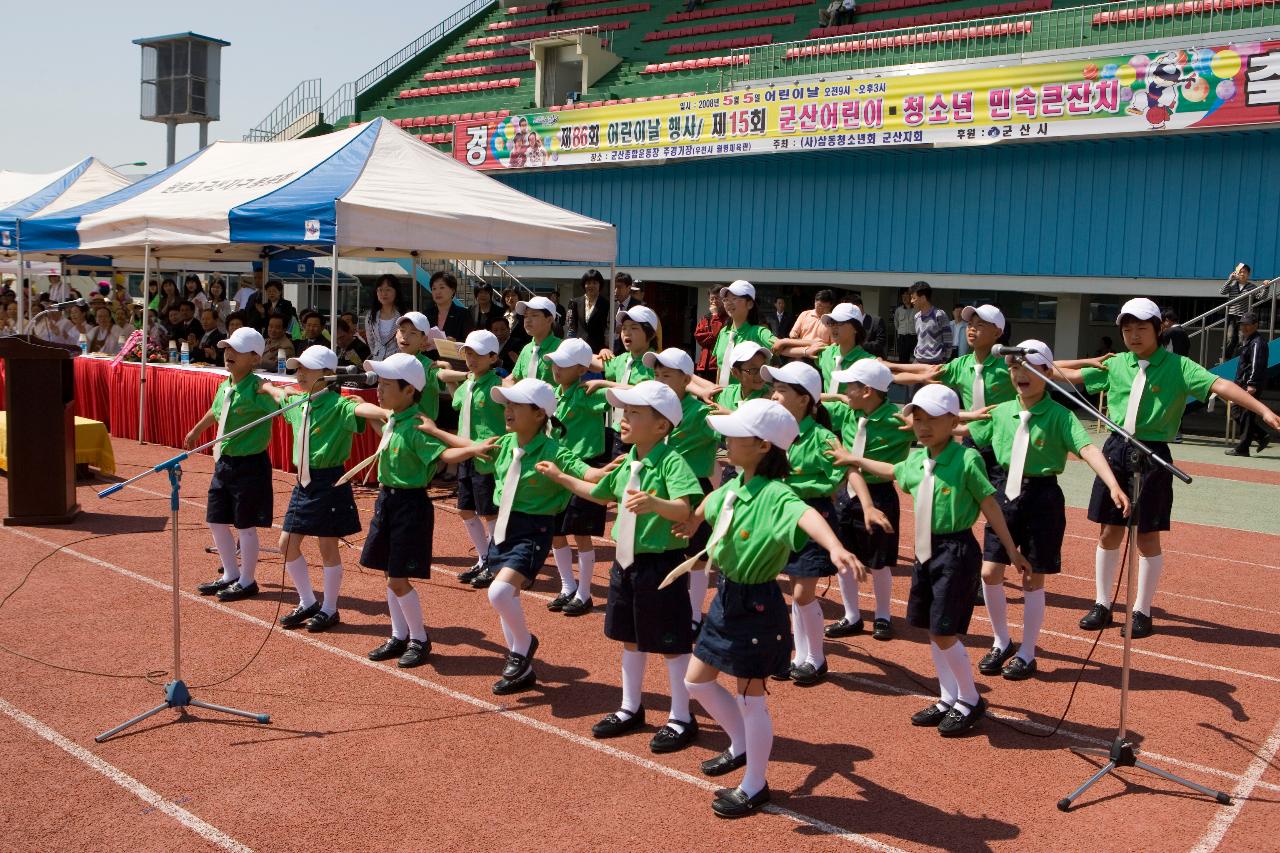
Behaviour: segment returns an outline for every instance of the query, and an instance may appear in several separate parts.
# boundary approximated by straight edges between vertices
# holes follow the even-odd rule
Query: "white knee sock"
[[[887,567],[872,570],[871,574],[875,600],[875,618],[889,620],[891,616],[892,582],[892,571]]]
[[[800,608],[801,615],[807,637],[807,662],[817,668],[825,664],[823,620],[819,602],[815,600]]]
[[[1121,549],[1107,550],[1099,546],[1096,551],[1095,561],[1096,603],[1109,607],[1111,606],[1121,555]]]
[[[982,582],[985,606],[992,624],[993,638],[993,646],[1002,649],[1007,649],[1010,643],[1007,614],[1007,598],[1003,583],[989,584]]]
[[[746,739],[745,726],[742,711],[733,695],[716,681],[703,682],[699,684],[691,683],[686,680],[685,684],[691,697],[698,700],[710,716],[717,722],[730,738],[729,752],[735,757],[746,753]]]
[[[322,611],[328,615],[332,615],[337,612],[341,583],[343,576],[343,565],[323,566],[323,594]]]
[[[408,628],[408,623],[400,605],[398,596],[388,587],[386,593],[389,613],[392,625],[392,637],[399,640],[407,640],[409,635]]]
[[[935,642],[931,641],[930,646],[931,655],[938,674],[940,693],[938,705],[939,709],[945,711],[957,700],[957,688],[955,682],[945,658],[943,651]]]
[[[637,651],[631,651],[624,649],[622,653],[622,698],[620,710],[627,713],[619,715],[625,719],[637,713],[642,704],[643,682],[647,658],[645,653]]]
[[[483,523],[477,515],[470,518],[463,519],[463,523],[467,533],[475,548],[479,559],[483,559],[487,551],[488,545],[488,537]]]
[[[1023,640],[1017,655],[1025,662],[1029,663],[1035,659],[1039,635],[1044,621],[1045,611],[1045,589],[1024,591]]]
[[[1137,597],[1134,607],[1135,611],[1150,616],[1154,597],[1161,575],[1163,567],[1163,554],[1150,557],[1140,556],[1138,563],[1138,580]]]
[[[303,608],[312,606],[316,601],[313,587],[309,575],[307,563],[304,557],[300,556],[287,562],[286,567],[291,580],[294,585],[299,597],[299,603]]]
[[[791,621],[793,637],[794,653],[792,661],[793,666],[803,665],[809,657],[809,640],[800,606],[793,600],[791,607]]]
[[[570,547],[566,546],[552,549],[552,553],[561,581],[561,594],[572,594],[576,589],[576,584],[574,578],[572,562],[572,552]]]
[[[237,530],[239,541],[241,566],[240,571],[240,582],[243,587],[255,582],[256,576],[256,569],[259,556],[259,537],[257,527]]]
[[[488,590],[488,598],[503,624],[504,632],[507,636],[510,650],[519,654],[527,654],[531,641],[517,589],[509,583],[502,581],[494,581]]]
[[[227,524],[208,523],[208,525],[222,565],[222,582],[236,581],[239,577],[239,569],[236,551],[236,545],[231,526]]]
[[[852,572],[837,572],[837,579],[844,609],[844,618],[851,623],[856,623],[861,617],[859,599],[859,586],[856,575]]]
[[[753,796],[765,787],[768,763],[773,743],[773,724],[766,705],[765,696],[738,696],[737,701],[743,717],[745,729],[747,762],[743,778],[738,787],[748,796]]]
[[[690,696],[684,680],[691,655],[687,654],[664,659],[668,670],[671,698],[671,708],[668,721],[668,725],[674,724],[681,731],[692,719],[690,708]]]
[[[963,644],[957,640],[949,649],[942,650],[944,658],[953,676],[953,681],[957,688],[957,699],[972,709],[979,700],[979,696],[973,674],[973,667]]]
[[[591,600],[591,584],[593,575],[595,559],[595,553],[592,549],[578,552],[578,566],[579,576],[576,594],[577,598],[584,602]]]
[[[417,590],[411,587],[409,592],[402,596],[398,596],[398,601],[407,624],[410,638],[414,640],[423,641],[427,639],[422,608]]]
[[[703,618],[703,608],[709,584],[709,573],[705,565],[700,568],[695,567],[690,573],[690,587],[689,591],[693,622],[696,624],[701,622]]]

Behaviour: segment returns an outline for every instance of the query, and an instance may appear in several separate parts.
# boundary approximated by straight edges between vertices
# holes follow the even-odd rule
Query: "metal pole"
[[[166,121],[166,148],[167,166],[173,166],[176,160],[176,122],[172,120]]]
[[[330,314],[329,321],[331,348],[336,354],[338,348],[337,337],[338,307],[339,303],[338,298],[339,274],[338,268],[339,250],[335,235],[335,241],[332,248],[330,288],[331,286],[330,301]]]
[[[411,276],[411,310],[418,311],[419,307],[419,294],[418,267],[418,259],[415,257],[411,259],[411,266],[410,270]]]
[[[179,561],[179,531],[178,519],[179,501],[178,484],[181,478],[181,469],[171,469],[169,473],[172,491],[171,496],[171,573],[173,623],[172,627],[173,653],[173,681],[182,681],[182,675],[180,595],[181,579]]]
[[[608,325],[607,347],[612,348],[616,334],[616,316],[617,308],[615,288],[616,266],[616,261],[612,261],[610,267],[610,277],[608,285],[609,292],[610,308],[607,319]]]
[[[146,397],[145,390],[149,337],[149,314],[148,291],[150,275],[151,253],[149,241],[144,247],[144,257],[142,290],[143,306],[142,340],[140,344],[141,355],[140,360],[138,440],[138,444],[145,444],[145,411]]]
[[[1270,291],[1270,311],[1268,340],[1274,339],[1275,335],[1276,321],[1277,293],[1280,289],[1280,280],[1275,280],[1269,285]]]
[[[202,150],[208,146],[208,132],[209,122],[199,122],[199,150]]]
[[[24,257],[21,245],[21,219],[15,221],[15,228],[17,248],[17,285],[16,289],[18,309],[18,334],[27,334],[25,327],[27,309],[25,302],[27,293],[24,284],[26,280],[25,276]]]

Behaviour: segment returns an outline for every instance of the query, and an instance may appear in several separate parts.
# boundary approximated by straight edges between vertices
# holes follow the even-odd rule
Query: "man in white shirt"
[[[955,306],[953,310],[953,319],[950,324],[952,334],[953,358],[957,358],[968,353],[969,349],[967,338],[968,323],[962,318],[963,306]]]
[[[55,303],[60,302],[67,301],[73,298],[72,291],[69,283],[63,280],[61,276],[57,274],[51,274],[48,276],[49,284],[49,294],[51,301]]]

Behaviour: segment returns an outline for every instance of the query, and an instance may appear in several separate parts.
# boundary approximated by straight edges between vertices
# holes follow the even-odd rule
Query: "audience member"
[[[565,333],[567,337],[578,338],[585,340],[593,353],[598,353],[605,348],[609,321],[609,304],[607,298],[601,299],[601,292],[604,285],[604,276],[597,270],[591,269],[581,277],[581,284],[584,292],[582,296],[571,300],[566,310],[565,323]]]
[[[188,274],[184,280],[184,288],[183,297],[193,303],[198,311],[204,307],[209,302],[209,298],[205,292],[202,282],[198,275],[194,274]]]
[[[721,330],[729,320],[727,313],[724,309],[717,288],[712,288],[709,292],[708,312],[701,317],[694,331],[694,338],[700,350],[696,366],[697,375],[713,383],[716,381],[718,365],[714,353],[715,344]]]
[[[398,326],[402,311],[400,306],[399,283],[396,277],[388,273],[379,278],[375,286],[373,304],[367,316],[365,324],[365,338],[371,352],[371,359],[377,361],[383,360],[390,355],[398,352],[397,335]]]
[[[164,278],[161,283],[158,304],[158,309],[162,317],[167,317],[170,308],[178,307],[182,299],[181,294],[178,292],[176,282],[171,278]]]
[[[423,312],[433,326],[443,331],[447,339],[461,342],[472,329],[470,314],[467,309],[454,302],[458,285],[457,279],[451,272],[437,271],[431,275],[429,282],[432,304],[426,306]]]
[[[1228,301],[1256,288],[1269,286],[1280,280],[1279,278],[1268,281],[1255,282],[1251,278],[1251,266],[1241,261],[1228,277],[1221,290],[1221,295],[1227,297]],[[1245,310],[1243,303],[1249,300],[1241,300],[1241,302],[1229,306],[1226,311],[1226,357],[1232,357],[1239,346],[1239,328],[1240,318]]]
[[[1246,312],[1240,317],[1239,326],[1242,342],[1240,347],[1235,382],[1253,397],[1258,397],[1266,382],[1268,361],[1268,344],[1258,332],[1259,318],[1255,312]],[[1248,457],[1255,440],[1259,454],[1268,446],[1270,439],[1269,433],[1256,414],[1237,404],[1233,410],[1240,440],[1235,447],[1226,451],[1226,455]]]
[[[787,309],[787,301],[785,297],[779,296],[774,299],[774,308],[763,317],[764,323],[774,334],[778,338],[788,338],[797,318]]]
[[[210,282],[207,294],[207,306],[214,309],[220,327],[225,323],[226,319],[233,311],[232,304],[226,295],[225,286],[221,278],[215,276]]]
[[[945,312],[932,304],[932,288],[927,282],[919,281],[912,285],[909,291],[912,306],[915,310],[915,326],[916,344],[913,355],[915,363],[930,364],[942,364],[949,360],[949,356],[953,345],[951,339],[951,328]]]
[[[864,312],[863,327],[864,339],[861,345],[867,352],[878,358],[882,358],[886,356],[887,340],[886,326],[881,318],[865,311],[862,297],[859,293],[847,300]]]
[[[951,359],[958,358],[968,353],[969,349],[967,337],[968,322],[964,320],[962,314],[964,306],[955,306],[952,312],[953,319],[950,323],[952,347]]]
[[[335,334],[336,351],[340,363],[361,367],[366,360],[370,359],[370,348],[366,343],[354,334],[353,324],[344,316],[337,324]]]
[[[472,329],[489,329],[493,318],[504,315],[504,307],[494,299],[494,291],[491,285],[485,282],[479,282],[473,286],[472,292],[476,303],[469,309]]]
[[[282,313],[274,313],[268,319],[264,336],[265,340],[265,346],[260,363],[261,368],[273,373],[277,372],[279,358],[281,350],[285,359],[295,357],[295,349],[292,341],[287,333],[286,315]]]
[[[245,312],[244,319],[247,324],[249,317],[249,312],[256,310],[255,305],[260,296],[256,280],[253,274],[246,274],[239,277],[238,287],[233,298],[237,311]]]
[[[118,353],[128,332],[116,323],[111,308],[103,304],[94,310],[95,324],[88,336],[88,351],[92,353],[100,352],[111,355]]]
[[[835,26],[840,14],[843,0],[832,0],[824,7],[819,9],[818,16],[818,22],[821,27]]]
[[[286,332],[291,326],[296,316],[296,310],[290,301],[283,298],[283,285],[281,281],[272,278],[264,285],[260,298],[254,302],[253,311],[249,312],[250,317],[254,319],[259,326],[266,325],[271,317],[278,315],[283,319]]]
[[[831,326],[822,322],[822,317],[830,313],[837,301],[833,291],[829,289],[819,289],[814,296],[814,307],[800,313],[786,337],[791,339],[815,341],[829,346],[832,342]]]
[[[322,346],[328,348],[329,342],[326,338],[323,318],[319,313],[313,310],[303,312],[302,327],[302,337],[294,343],[295,355],[300,355],[308,348],[312,346]]]
[[[200,312],[200,321],[202,329],[202,333],[192,354],[192,359],[208,364],[223,366],[223,349],[217,346],[219,342],[226,339],[227,335],[221,331],[219,317],[211,304]]]
[[[1167,307],[1162,310],[1161,345],[1167,350],[1181,356],[1189,356],[1191,346],[1189,335],[1181,325],[1175,309]]]
[[[911,306],[911,296],[909,290],[904,290],[900,296],[900,304],[896,307],[893,315],[896,335],[896,355],[899,362],[911,362],[916,344],[915,325],[915,311]]]

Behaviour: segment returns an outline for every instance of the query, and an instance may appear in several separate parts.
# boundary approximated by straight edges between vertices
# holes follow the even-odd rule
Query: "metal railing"
[[[1181,324],[1191,340],[1199,345],[1199,363],[1209,367],[1227,360],[1230,344],[1235,336],[1238,318],[1245,313],[1254,312],[1268,328],[1267,339],[1271,340],[1275,338],[1277,318],[1277,297],[1280,293],[1280,280],[1273,280],[1269,285],[1262,283]],[[1210,349],[1211,338],[1218,338],[1211,354]]]
[[[745,61],[727,66],[721,71],[721,89],[739,88],[747,83],[779,77],[788,78],[925,62],[943,62],[1081,48],[1156,39],[1174,39],[1262,27],[1280,27],[1280,6],[1260,0],[1195,0],[1173,3],[1151,3],[1128,0],[1072,8],[788,42],[731,50],[732,55],[750,57]],[[1134,18],[1120,23],[1094,23],[1095,17],[1106,12]]]
[[[354,82],[348,82],[340,87],[329,99],[325,101],[320,110],[321,120],[329,125],[333,125],[342,118],[355,116],[356,111],[355,106],[356,90]]]
[[[449,261],[453,266],[462,286],[469,288],[480,282],[487,283],[495,292],[500,294],[508,287],[512,287],[529,297],[536,295],[534,291],[524,283],[499,261],[480,261],[459,259]]]
[[[266,142],[292,138],[314,127],[314,123],[300,131],[294,132],[298,126],[304,125],[318,114],[321,108],[322,83],[320,77],[303,81],[264,119],[244,134],[243,140],[250,142]]]
[[[429,30],[354,81],[356,95],[361,94],[396,69],[402,66],[426,49],[489,7],[495,5],[496,0],[474,0],[453,13]]]

